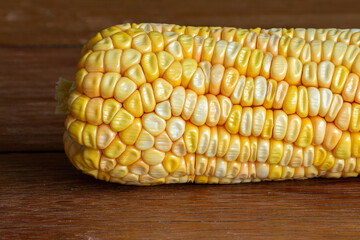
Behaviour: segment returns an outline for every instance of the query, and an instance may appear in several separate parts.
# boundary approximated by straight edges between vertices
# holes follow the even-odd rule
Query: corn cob
[[[76,168],[99,179],[123,184],[144,185],[193,182],[197,183],[224,184],[270,180],[301,179],[317,177],[337,178],[342,177],[356,177],[360,171],[360,90],[359,82],[360,70],[360,30],[330,29],[242,29],[214,27],[199,27],[146,23],[117,25],[103,30],[92,38],[84,45],[73,85],[67,98],[68,115],[65,123],[66,131],[63,138],[66,154]]]

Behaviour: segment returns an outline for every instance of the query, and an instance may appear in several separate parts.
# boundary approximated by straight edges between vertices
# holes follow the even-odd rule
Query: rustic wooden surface
[[[63,152],[61,140],[64,116],[55,115],[54,87],[59,76],[72,78],[82,44],[98,30],[114,24],[128,22],[164,22],[195,25],[213,25],[243,27],[321,27],[360,28],[360,2],[351,0],[293,1],[279,0],[267,1],[263,0],[229,1],[184,0],[180,1],[112,0],[102,1],[48,0],[1,0],[0,5],[0,202],[0,239],[214,239],[290,239],[360,239],[360,185],[358,179],[329,180],[325,179],[221,186],[173,185],[145,188],[115,185],[95,180],[78,172],[71,166]]]

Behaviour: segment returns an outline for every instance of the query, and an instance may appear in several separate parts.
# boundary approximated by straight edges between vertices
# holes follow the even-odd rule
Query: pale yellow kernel
[[[253,50],[250,57],[248,66],[247,71],[247,76],[251,77],[255,77],[259,75],[260,74],[263,58],[264,53],[260,50],[256,49],[254,50]]]
[[[296,86],[290,86],[288,90],[287,94],[284,101],[283,110],[288,114],[292,114],[296,112],[298,99],[298,91]]]
[[[356,103],[352,103],[352,106],[351,117],[349,131],[352,132],[359,132],[360,130],[360,105]]]
[[[152,165],[156,165],[162,163],[165,157],[165,153],[154,148],[151,148],[144,151],[142,151],[142,158],[147,164]]]
[[[201,68],[197,68],[197,69],[190,80],[188,87],[188,88],[193,90],[197,95],[201,95],[205,94],[206,84],[206,79],[204,73]]]
[[[132,115],[136,117],[141,117],[143,114],[143,110],[141,98],[140,94],[138,90],[137,90],[131,94],[125,101],[123,104],[123,107]]]
[[[200,95],[198,98],[196,105],[196,106],[192,115],[191,119],[190,119],[192,123],[198,126],[202,126],[206,122],[208,114],[208,104],[207,97],[203,95]]]
[[[299,135],[301,127],[301,119],[298,115],[294,114],[288,116],[288,126],[285,139],[286,141],[291,143],[295,142]]]
[[[333,151],[334,156],[337,158],[339,158],[346,159],[351,157],[351,136],[349,132],[345,131],[346,132],[343,132],[341,137],[338,143]]]
[[[115,88],[120,78],[120,74],[118,73],[112,72],[108,72],[104,74],[100,84],[100,95],[104,98],[109,98],[114,96]]]
[[[173,86],[168,82],[165,80],[161,78],[157,78],[152,84],[154,92],[156,102],[161,102],[166,100],[169,99],[171,94],[173,90]]]
[[[224,158],[227,161],[235,161],[238,157],[240,153],[241,144],[240,143],[240,139],[239,135],[235,134],[230,136],[230,142],[228,150]],[[250,141],[251,143],[253,142],[251,141]],[[253,148],[250,149],[253,150]],[[255,154],[256,156],[256,153]]]
[[[130,126],[123,131],[119,133],[119,136],[122,141],[123,142],[128,145],[134,145],[142,129],[141,119],[140,118],[136,118]]]
[[[126,149],[120,156],[117,160],[120,164],[126,166],[130,165],[135,162],[139,159],[141,155],[141,151],[132,146],[127,146]]]
[[[166,126],[166,121],[154,113],[147,113],[142,116],[142,123],[144,127],[148,132],[154,136],[158,136],[160,134],[165,130]]]
[[[305,64],[304,63],[303,69],[302,80],[302,84],[307,87],[318,87],[317,72],[317,64],[314,62],[309,62]]]
[[[223,125],[226,121],[229,115],[233,105],[232,104],[230,99],[229,98],[222,95],[218,95],[217,97],[220,105],[220,110],[221,110],[220,114],[220,118],[218,124],[219,125]]]
[[[321,60],[324,61],[330,61],[331,59],[331,58],[335,44],[335,42],[331,40],[327,40],[322,43],[322,51],[321,55],[322,53]]]
[[[357,158],[360,157],[360,133],[351,133],[351,144],[352,156],[357,157]]]
[[[253,115],[253,111],[251,107],[245,107],[242,112],[241,119],[241,121],[239,131],[240,135],[245,136],[250,136],[252,131]]]
[[[96,141],[97,130],[97,126],[90,124],[86,124],[83,130],[82,135],[83,145],[87,146],[88,147],[96,149],[97,148]]]
[[[114,48],[121,49],[127,49],[131,48],[132,40],[132,39],[127,33],[123,32],[119,32],[115,34],[111,36],[111,37],[113,41]]]
[[[107,125],[103,124],[99,126],[98,129],[96,140],[97,145],[99,149],[103,149],[107,148],[114,139],[116,135],[116,133]],[[70,131],[69,132],[70,134]]]
[[[108,157],[111,158],[118,158],[125,150],[126,146],[125,144],[121,142],[120,138],[117,135],[112,142],[103,150],[103,154]]]
[[[311,118],[312,123],[314,131],[313,138],[313,143],[314,145],[318,145],[322,144],[325,136],[326,130],[326,122],[324,118],[317,116]]]
[[[174,61],[174,57],[172,55],[165,51],[161,51],[157,53],[158,62],[159,68],[159,73],[162,77],[165,72],[170,66]]]
[[[129,170],[134,174],[139,175],[141,175],[139,176],[147,174],[149,170],[149,165],[145,163],[145,162],[141,160],[137,160],[137,161],[129,166]]]
[[[218,145],[216,156],[218,157],[222,157],[227,153],[230,143],[230,138],[231,136],[225,128],[221,126],[219,126],[218,129],[218,136],[219,140]]]
[[[90,98],[77,92],[75,92],[71,94],[68,100],[69,111],[71,115],[75,117],[77,119],[84,121],[86,120],[86,109],[88,104],[90,100]]]
[[[322,42],[319,40],[313,40],[310,42],[311,50],[311,58],[313,62],[319,63],[321,60],[321,56]]]
[[[178,86],[181,84],[182,68],[181,63],[178,61],[174,61],[165,72],[163,77],[174,87]]]
[[[273,78],[275,80],[280,81],[284,79],[286,75],[287,71],[288,65],[286,58],[284,56],[278,55],[273,58],[271,68],[271,78]]]
[[[216,158],[210,159],[211,160],[209,163],[209,160],[206,156],[197,154],[196,156],[195,163],[196,161],[195,168],[195,174],[198,175],[204,175],[208,168],[209,172],[208,173],[210,176],[213,169],[213,172],[215,169],[214,164],[210,164],[213,163],[217,164],[215,163],[217,162],[213,160]]]
[[[278,54],[278,49],[280,40],[280,36],[275,34],[271,34],[268,46],[268,52],[270,52],[273,56],[277,56]]]
[[[264,179],[268,178],[269,173],[269,169],[270,167],[268,163],[256,163],[256,177],[260,179]]]
[[[116,113],[116,114],[113,118],[110,124],[111,128],[118,132],[119,132],[125,129],[132,124],[133,120],[134,120],[134,116],[129,113],[129,112],[122,108]]]
[[[135,146],[137,148],[140,150],[145,150],[151,148],[154,144],[155,140],[153,136],[147,131],[144,129],[142,129],[136,141]]]
[[[303,66],[300,60],[296,58],[292,57],[288,57],[290,58],[287,58],[287,62],[288,66],[286,75],[285,80],[291,85],[297,85],[300,83],[301,79]]]
[[[195,36],[194,39],[194,47],[193,56],[192,58],[196,60],[198,62],[200,62],[202,53],[203,46],[205,38],[201,36]]]
[[[263,106],[268,109],[271,109],[273,106],[274,101],[275,97],[275,95],[277,87],[277,82],[275,80],[271,79],[268,82],[267,91],[264,104]]]
[[[341,65],[345,55],[347,49],[347,45],[341,42],[337,42],[335,45],[332,56],[331,60],[337,67],[337,65]]]
[[[178,41],[173,41],[167,45],[166,50],[168,52],[173,56],[175,60],[180,61],[184,58],[181,45]]]
[[[341,107],[337,116],[335,120],[335,125],[340,129],[343,131],[348,130],[350,124],[351,116],[351,104],[347,102],[345,102]]]
[[[341,96],[338,94],[334,94],[332,102],[328,112],[325,118],[327,122],[333,122],[337,116],[343,104],[343,100]]]
[[[291,156],[290,162],[290,166],[296,168],[298,168],[302,166],[303,162],[303,148],[298,147],[294,146],[293,151],[292,158]]]
[[[288,116],[284,111],[280,110],[275,110],[274,113],[274,125],[273,134],[273,138],[277,140],[282,140],[285,138],[287,130],[288,122]]]
[[[164,41],[163,36],[160,32],[154,31],[150,31],[148,35],[151,41],[152,49],[153,52],[156,53],[157,53],[164,50]]]
[[[88,55],[84,64],[85,69],[89,72],[104,72],[104,63],[105,51],[95,51],[97,52],[93,52]]]
[[[230,67],[225,70],[224,75],[222,80],[221,89],[221,94],[225,96],[230,97],[230,96],[234,90],[235,86],[237,83],[239,79],[239,72],[234,68]]]
[[[267,79],[270,77],[270,72],[272,60],[273,57],[271,53],[267,52],[264,55],[263,61],[260,73],[260,75]]]
[[[187,121],[185,128],[184,136],[184,140],[186,145],[187,151],[190,153],[194,153],[197,149],[199,137],[199,131],[198,127],[188,122]]]
[[[253,110],[253,114],[252,135],[254,136],[258,136],[262,133],[265,122],[266,116],[266,109],[263,107],[255,107]]]
[[[127,49],[125,50],[124,50],[121,56],[120,65],[121,73],[123,73],[129,68],[134,65],[139,64],[141,59],[141,53],[138,51],[134,49]]]
[[[293,145],[290,143],[286,143],[285,141],[284,146],[284,150],[283,155],[281,159],[279,164],[284,167],[287,167],[289,165],[293,152]]]
[[[136,64],[128,68],[124,74],[124,76],[132,80],[138,87],[145,83],[146,82],[146,78],[142,68],[140,65],[141,64]]]
[[[132,44],[132,48],[137,50],[142,54],[147,53],[152,51],[151,41],[148,35],[146,34],[142,34],[133,38]]]
[[[120,72],[120,62],[122,51],[123,50],[117,49],[112,49],[105,52],[104,63],[105,71],[108,72]]]
[[[298,99],[296,112],[299,116],[303,118],[308,116],[308,112],[309,112],[308,108],[309,104],[309,98],[307,88],[303,86],[299,86],[298,89]]]
[[[210,79],[209,92],[214,95],[218,95],[220,93],[222,80],[225,72],[225,69],[223,65],[217,64],[211,68]]]
[[[221,40],[217,42],[215,46],[214,52],[211,63],[213,64],[211,65],[219,64],[223,64],[224,62],[225,54],[228,43],[228,42],[224,40]]]
[[[148,82],[152,82],[159,77],[159,73],[157,57],[155,53],[151,52],[143,55],[141,60],[141,64],[145,74],[145,76]]]
[[[276,91],[273,106],[274,109],[282,109],[284,103],[285,97],[286,97],[289,86],[288,82],[282,81],[278,84]]]
[[[262,138],[269,139],[272,137],[273,128],[274,122],[273,115],[273,111],[271,110],[267,110],[266,113],[265,121],[263,130],[261,136]]]
[[[289,57],[292,57],[299,58],[300,55],[305,44],[305,40],[303,38],[297,37],[295,37],[290,40],[288,51],[287,53]]]
[[[334,93],[341,93],[344,87],[349,71],[346,67],[342,66],[337,66],[335,69],[332,80],[331,85],[331,91]]]
[[[246,78],[245,84],[241,100],[241,105],[244,106],[252,106],[254,98],[254,93],[255,83],[253,78],[251,77],[247,77],[249,78]]]
[[[354,102],[358,87],[359,83],[359,76],[353,73],[350,73],[348,76],[343,89],[342,94],[344,101],[350,102]]]
[[[143,108],[144,112],[150,112],[154,111],[156,104],[154,93],[152,87],[150,83],[146,83],[142,85],[141,86],[139,89],[140,94]]]
[[[336,161],[334,156],[329,152],[328,152],[326,157],[323,162],[319,167],[320,170],[325,171],[329,170],[334,166],[335,162]]]
[[[111,177],[117,178],[121,178],[126,176],[128,174],[128,170],[127,166],[124,166],[118,165],[109,173]]]
[[[220,104],[217,98],[212,94],[207,94],[206,96],[208,103],[208,113],[206,123],[209,127],[215,126],[218,124],[220,117],[220,113],[221,109],[220,108]]]
[[[218,142],[218,134],[217,127],[214,127],[210,128],[210,137],[208,149],[207,148],[206,155],[208,157],[214,157],[216,155]]]
[[[283,144],[283,142],[278,140],[271,140],[270,143],[270,151],[268,161],[269,164],[275,164],[279,163],[282,158],[284,149]]]
[[[235,62],[235,67],[239,72],[240,75],[245,75],[247,71],[249,60],[251,55],[251,51],[250,48],[246,47],[244,47],[240,49],[239,53]]]
[[[295,144],[300,147],[306,147],[312,143],[313,137],[313,128],[311,120],[308,118],[303,118],[301,124],[300,132]]]
[[[105,124],[109,124],[120,109],[121,108],[121,104],[115,100],[113,99],[106,99],[103,104],[102,111],[102,119]]]
[[[192,58],[193,54],[194,44],[194,39],[192,35],[192,34],[186,34],[179,36],[178,40],[182,48],[182,49],[184,56],[185,59],[189,59]]]
[[[193,91],[189,89],[186,89],[185,94],[185,100],[183,109],[181,117],[185,120],[189,120],[195,109],[197,101],[197,94]]]
[[[232,94],[230,98],[231,98],[231,102],[234,104],[240,104],[240,102],[242,98],[243,91],[245,86],[246,77],[244,76],[240,76],[239,80],[236,85]],[[358,95],[360,96],[360,94]],[[358,98],[360,99],[360,97]]]

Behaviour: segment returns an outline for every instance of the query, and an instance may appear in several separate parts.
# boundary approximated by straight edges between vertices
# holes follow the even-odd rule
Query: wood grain
[[[360,192],[360,182],[356,179],[329,180],[324,179],[232,185],[169,185],[150,187],[139,187],[125,186],[98,181],[75,170],[62,153],[34,153],[30,154],[1,154],[0,181],[3,185],[0,189],[0,238],[9,239],[163,239],[237,239],[241,238],[276,239],[302,239],[306,238],[317,239],[355,239],[359,236]]]
[[[44,0],[2,0],[0,4],[0,36],[0,44],[11,45],[65,45],[82,44],[97,31],[115,24],[127,22],[159,22],[174,23],[186,25],[211,25],[245,27],[325,27],[335,27],[344,28],[359,27],[360,17],[359,13],[360,2],[352,0],[307,0],[297,1],[275,0],[270,1],[256,0],[235,1],[231,0],[207,0],[195,1],[191,0],[171,1],[151,0],[153,1],[141,0],[124,1],[112,0],[103,1],[93,0],[84,1],[74,0],[52,1]]]
[[[65,117],[64,115],[55,115],[56,102],[54,98],[56,82],[59,76],[66,77],[72,79],[76,69],[76,64],[79,58],[80,48],[54,48],[39,47],[35,48],[0,48],[2,55],[2,61],[0,65],[0,114],[4,117],[0,117],[0,152],[27,151],[58,151],[63,149],[62,142],[62,134],[64,130],[63,124]]]

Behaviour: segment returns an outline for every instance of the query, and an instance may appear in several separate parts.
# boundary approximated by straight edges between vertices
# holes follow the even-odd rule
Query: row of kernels
[[[127,24],[118,25],[110,27],[101,31],[102,37],[108,37],[119,31],[125,31],[130,28],[139,28],[146,32],[157,31],[157,32],[172,31],[180,34],[188,34],[192,36],[212,37],[218,40],[222,39],[226,41],[233,41],[242,36],[246,35],[250,32],[271,34],[269,35],[286,36],[291,38],[298,37],[304,39],[308,42],[315,40],[325,41],[326,40],[340,41],[348,44],[350,43],[357,44],[360,36],[358,29],[337,29],[333,28],[329,29],[299,28],[289,28],[291,29],[281,28],[263,29],[259,28],[255,29],[238,29],[231,27],[207,27],[183,26],[171,24],[159,24],[151,23],[131,24],[127,23]]]
[[[266,33],[262,33],[259,35],[255,32],[248,32],[243,30],[239,30],[239,33],[232,31],[225,31],[226,33],[225,41],[220,39],[220,34],[210,36],[212,40],[204,39],[200,42],[208,41],[212,42],[206,49],[213,50],[211,45],[215,45],[217,41],[223,46],[227,44],[227,40],[233,40],[237,42],[242,46],[243,45],[252,49],[256,48],[269,51],[274,55],[283,54],[287,57],[287,51],[289,52],[289,56],[299,57],[301,51],[306,41],[297,37],[283,36],[279,36],[276,34],[270,35]],[[140,34],[135,37],[132,44],[134,48],[144,52],[151,50],[151,40],[155,41],[154,46],[163,46],[152,50],[156,52],[164,49],[164,39],[167,32],[162,33],[154,32],[147,33],[150,37],[150,38],[144,34]],[[112,36],[117,46],[122,49],[130,48],[131,44],[131,38],[126,32],[120,32]],[[99,41],[93,48],[95,50],[106,50],[112,47],[110,36]],[[173,32],[172,34],[177,36],[170,39],[173,41],[177,40],[179,34],[185,34],[178,32]],[[177,52],[182,52],[179,48],[179,43],[172,45],[177,45]],[[314,41],[317,42],[326,41],[323,39]],[[195,36],[187,35],[186,39]],[[316,48],[319,44],[317,43],[312,47]],[[156,35],[157,37],[151,38],[151,35]],[[126,44],[124,44],[124,39],[126,39]],[[127,35],[127,37],[121,36],[123,35]],[[331,39],[326,42],[332,41]],[[170,40],[166,43],[169,44]],[[190,45],[187,49],[191,48]],[[231,33],[233,36],[229,36]],[[236,36],[234,40],[234,34]],[[310,42],[310,39],[306,39]],[[325,56],[330,54],[324,54]],[[196,36],[197,38],[202,37]],[[224,42],[224,44],[220,43]],[[267,46],[269,42],[269,46]]]
[[[183,47],[180,41],[174,41],[178,38],[173,38],[172,41],[165,49],[175,60],[181,61],[184,57],[193,58],[198,62],[203,61],[208,61],[213,64],[221,64],[225,63],[225,68],[236,64],[241,74],[246,69],[249,62],[248,76],[258,75],[261,70],[265,70],[260,68],[264,57],[262,51],[258,49],[251,51],[255,47],[245,47],[243,48],[239,45],[235,46],[229,44],[229,50],[227,50],[227,42],[223,41],[216,42],[214,38],[202,39],[200,45],[196,45],[197,49],[193,50],[194,41],[192,37],[182,37],[185,42]],[[316,40],[305,46],[304,41],[298,38],[290,39],[284,36],[278,43],[281,56],[285,57],[289,56],[292,61],[290,62],[289,69],[296,70],[296,66],[311,61],[318,63],[322,61],[333,61],[336,66],[342,64],[350,70],[360,50],[358,46],[352,44],[348,47],[344,44],[335,44],[330,40],[323,42]],[[151,54],[151,44],[150,38],[144,33],[136,38],[147,39],[148,46],[146,51],[136,46],[124,52],[124,57],[120,60],[121,50],[114,49],[106,52],[90,52],[84,55],[80,61],[79,66],[86,65],[89,71],[103,71],[105,67],[109,71],[120,70],[125,71],[126,64],[119,64],[127,60],[131,57],[134,58],[132,64],[136,63],[142,54],[150,54],[154,58],[156,52],[164,50],[163,47]],[[283,58],[276,58],[275,64],[281,67],[285,64]],[[268,50],[272,55],[277,56],[278,54],[276,46],[276,51],[269,49]],[[355,72],[359,71],[359,64],[355,64]],[[289,76],[289,81],[296,81],[298,78],[293,79]],[[279,68],[286,72],[286,68]],[[274,77],[280,74],[275,72]],[[156,60],[151,62],[155,65]],[[266,48],[259,46],[260,49]],[[265,68],[269,64],[265,64]],[[278,37],[274,35],[271,37]]]
[[[182,71],[180,66],[175,69],[168,69],[164,76],[166,80],[159,78],[153,81],[153,92],[148,88],[152,85],[142,87],[142,95],[147,94],[148,99],[141,96],[143,101],[148,100],[147,106],[147,111],[152,111],[154,106],[154,95],[157,102],[165,100],[169,97],[173,86],[179,85],[181,80],[184,87],[188,87],[199,95],[205,94],[208,87],[209,92],[215,95],[220,93],[226,96],[231,96],[232,102],[236,103],[241,102],[243,106],[259,105],[263,104],[269,108],[273,107],[273,103],[277,107],[283,102],[288,85],[284,83],[279,84],[279,88],[276,93],[277,83],[269,80],[268,85],[268,91],[266,91],[266,81],[264,77],[260,76],[254,79],[250,77],[246,78],[243,76],[239,77],[239,72],[234,68],[225,69],[222,65],[216,65],[211,68],[210,80],[201,68],[196,68],[197,64],[195,62],[189,65],[182,65],[184,74],[181,78]],[[332,62],[320,62],[318,69],[316,63],[310,63],[304,66],[304,73],[302,79],[304,85],[317,87],[319,82],[320,87],[329,88],[335,93],[342,93],[345,98],[350,101],[354,99],[360,102],[360,86],[358,90],[359,77],[355,74],[348,74],[348,70],[342,66],[334,67]],[[121,79],[119,74],[110,72],[105,74],[97,73],[88,73],[83,77],[81,90],[90,97],[96,97],[100,96],[107,98],[114,96],[114,98],[121,102],[130,96],[135,91],[137,87],[146,81],[141,66],[137,64],[135,66],[137,74],[124,74],[130,78],[122,77]],[[287,76],[292,72],[300,72],[295,74],[297,84],[300,80],[302,68],[299,70],[286,71],[287,66],[286,59],[283,63],[273,64],[271,69],[277,69],[272,75],[276,80],[280,80]],[[285,70],[279,72],[289,73],[281,77],[277,74],[280,67]],[[175,70],[177,77],[173,78]],[[295,84],[291,79],[290,84]],[[275,103],[274,102],[275,95],[277,97]],[[188,67],[193,64],[195,67]],[[166,74],[168,72],[172,72],[172,74]],[[289,81],[286,77],[285,80]]]
[[[174,178],[183,178],[188,175],[193,171],[197,175],[202,174],[209,176],[244,179],[253,178],[274,180],[282,178],[300,178],[304,177],[309,178],[323,175],[324,171],[332,173],[324,175],[330,177],[341,176],[341,174],[348,177],[357,175],[360,170],[359,158],[349,158],[345,160],[333,157],[331,153],[327,152],[321,147],[317,147],[308,154],[305,148],[304,155],[304,167],[296,166],[282,166],[269,163],[251,163],[227,162],[221,158],[208,158],[201,155],[190,155],[182,160],[170,154],[165,161],[165,152],[159,163],[158,156],[151,158],[158,161],[146,163],[141,160],[137,160],[133,163],[131,155],[138,159],[139,154],[134,154],[134,149],[127,149],[128,153],[123,153],[124,157],[120,156],[117,160],[128,166],[117,165],[116,161],[103,155],[97,150],[82,147],[75,142],[65,133],[64,137],[65,151],[76,167],[93,176],[107,180],[111,177],[116,178],[120,178],[125,182],[135,182],[143,176],[150,181],[155,179],[169,176],[169,181],[174,183],[179,182]],[[306,163],[306,155],[313,155],[314,161]],[[143,153],[143,159],[149,160],[150,158]],[[151,167],[152,169],[152,176],[148,175]],[[172,173],[171,178],[168,173]],[[98,167],[101,171],[97,172]],[[127,159],[132,162],[125,161]],[[74,145],[76,149],[72,148]]]

